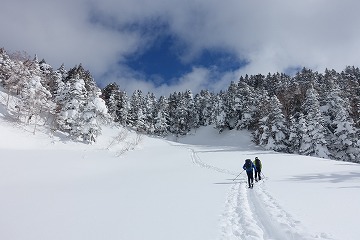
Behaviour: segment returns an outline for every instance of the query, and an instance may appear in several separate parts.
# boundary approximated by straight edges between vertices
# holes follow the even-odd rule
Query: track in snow
[[[246,181],[241,180],[234,182],[230,189],[225,204],[225,208],[220,220],[221,222],[221,240],[233,240],[237,239],[248,240],[328,240],[332,239],[323,234],[314,236],[309,234],[302,226],[300,222],[293,219],[291,215],[286,212],[276,201],[266,189],[266,184],[263,180],[254,184],[254,189],[248,189]],[[237,176],[235,172],[210,165],[201,160],[197,153],[194,149],[189,148],[191,152],[191,156],[192,162],[200,167],[227,174]]]

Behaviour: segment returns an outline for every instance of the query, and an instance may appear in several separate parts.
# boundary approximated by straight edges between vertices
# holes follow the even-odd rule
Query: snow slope
[[[263,150],[253,145],[247,132],[230,131],[220,135],[212,128],[204,128],[185,138],[167,140],[145,137],[117,127],[104,127],[102,135],[94,145],[70,142],[58,133],[51,138],[45,133],[39,132],[35,135],[28,131],[0,118],[0,239],[12,240],[85,239],[157,240],[266,239],[321,239],[356,240],[360,234],[357,221],[360,210],[360,165],[302,156],[275,153]],[[236,181],[232,180],[239,173],[246,157],[253,159],[256,155],[262,160],[266,178],[251,189],[247,189],[244,173]]]

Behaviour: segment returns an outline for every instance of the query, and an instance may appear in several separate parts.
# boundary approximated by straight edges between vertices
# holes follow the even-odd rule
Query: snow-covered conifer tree
[[[269,137],[267,142],[266,149],[272,149],[276,151],[286,151],[287,149],[287,145],[286,141],[288,133],[286,126],[286,120],[282,112],[282,106],[280,102],[276,96],[275,95],[271,97],[270,104],[270,109],[268,117],[268,128],[267,130],[269,131],[268,136]]]
[[[239,91],[239,99],[238,103],[239,107],[238,108],[240,112],[240,118],[238,121],[237,125],[237,129],[249,129],[252,127],[254,119],[253,120],[257,106],[255,106],[256,100],[255,102],[255,98],[254,89],[250,87],[247,83],[241,80],[240,80],[238,85]]]
[[[180,92],[178,93],[175,92],[169,95],[168,103],[169,111],[168,109],[169,115],[169,122],[168,120],[169,130],[170,132],[176,134],[176,135],[180,134],[180,128],[179,123],[180,115],[178,109],[180,105],[181,94]]]
[[[194,99],[191,90],[186,90],[182,95],[182,97],[180,103],[180,111],[183,112],[184,116],[184,121],[182,130],[184,135],[188,133],[190,130],[195,128],[198,124],[198,115],[196,114],[195,107]]]
[[[227,128],[226,119],[226,115],[224,103],[223,97],[224,97],[222,93],[218,94],[216,97],[215,105],[216,104],[214,111],[215,121],[215,128],[219,129],[219,132],[221,132]]]
[[[198,119],[198,123],[197,127],[202,126],[206,126],[211,124],[214,122],[213,117],[215,103],[214,105],[214,95],[207,90],[201,90],[199,94],[196,94],[194,99],[195,109],[196,114]]]
[[[168,102],[166,98],[162,96],[161,96],[159,100],[156,105],[155,110],[154,128],[154,133],[160,136],[165,136],[168,132],[169,125],[168,124],[168,115],[169,117],[168,110]]]
[[[67,81],[62,92],[58,102],[59,106],[58,113],[56,117],[56,123],[58,124],[58,128],[62,131],[68,132],[73,138],[81,137],[82,128],[83,126],[80,120],[83,109],[86,104],[87,94],[84,81],[77,76],[73,76],[75,77]]]
[[[89,142],[95,142],[97,137],[101,132],[101,124],[106,123],[110,116],[108,113],[106,105],[104,99],[100,98],[101,92],[99,88],[98,91],[90,94],[83,108],[81,116],[80,121],[82,121],[82,125],[81,134],[84,141]]]
[[[360,129],[360,79],[360,69],[358,68],[347,66],[343,72],[341,72],[342,80],[345,83],[343,84],[344,92],[345,96],[348,98],[350,106],[349,112],[354,122],[355,126],[356,127]]]
[[[255,90],[256,99],[255,97],[254,99],[254,103],[256,107],[256,108],[253,114],[253,124],[251,125],[251,129],[254,129],[254,141],[259,144],[264,146],[268,144],[268,140],[270,136],[269,130],[269,123],[270,103],[270,99],[266,90],[264,89],[257,89],[259,90]]]
[[[30,73],[26,73],[24,68],[22,62],[18,61],[13,61],[7,53],[3,48],[0,48],[0,80],[2,84],[2,85],[7,91],[8,96],[7,97],[7,102],[6,104],[9,109],[9,103],[11,95],[15,94],[19,94],[19,89],[20,85],[18,84],[22,78],[26,78],[26,76]]]
[[[170,99],[169,105],[170,109],[170,118],[172,122],[172,132],[178,135],[185,135],[196,125],[195,122],[196,118],[195,117],[195,107],[194,103],[193,96],[190,90],[188,90],[184,93],[179,93]]]
[[[236,83],[232,82],[231,82],[229,87],[224,96],[224,102],[223,102],[226,115],[225,122],[226,126],[230,129],[234,129],[238,124],[239,119],[241,118],[240,113],[240,98],[238,94],[238,87]]]
[[[12,71],[14,64],[5,50],[6,49],[0,48],[0,84],[1,82],[3,86],[6,86],[8,80],[11,76],[13,74]]]
[[[120,96],[119,91],[119,87],[116,83],[112,83],[108,85],[103,89],[102,90],[102,98],[103,98],[108,109],[108,112],[109,114],[115,122],[118,122],[119,120],[117,114]]]
[[[152,134],[154,133],[155,129],[154,125],[155,123],[155,108],[157,104],[157,100],[155,95],[154,94],[149,92],[145,97],[144,101],[145,101],[144,111],[145,117],[145,121],[147,132],[147,133]]]
[[[350,105],[347,99],[340,96],[340,90],[338,86],[334,84],[333,88],[330,92],[327,98],[327,104],[325,107],[327,118],[327,124],[333,135],[330,140],[329,148],[337,159],[345,161],[353,161],[359,156],[359,152],[358,137],[356,134],[356,130],[352,119],[349,114]]]
[[[101,92],[99,88],[97,88],[91,75],[80,66],[72,69],[68,72],[64,87],[59,94],[58,101],[58,113],[56,117],[56,122],[60,130],[64,131],[69,133],[71,137],[75,139],[80,137],[87,142],[95,141],[98,134],[100,134],[100,124],[108,119],[107,109],[104,101],[100,98]],[[82,77],[85,77],[86,83]]]
[[[135,90],[130,100],[130,109],[128,117],[129,124],[133,127],[138,131],[143,133],[147,132],[146,122],[145,107],[144,98],[141,90]]]
[[[120,91],[119,94],[119,99],[117,109],[117,114],[118,122],[124,126],[130,125],[129,124],[129,118],[130,106],[130,102],[127,95],[125,91]]]
[[[330,154],[327,148],[327,144],[326,140],[328,131],[324,126],[324,120],[321,114],[320,109],[320,105],[318,100],[318,96],[316,91],[313,87],[307,90],[306,100],[303,107],[305,113],[306,125],[306,131],[302,136],[302,140],[299,152],[305,155],[312,155],[321,157],[326,158],[330,156]]]
[[[290,116],[289,124],[289,128],[288,133],[289,131],[288,144],[288,152],[293,153],[298,153],[300,147],[301,137],[301,128],[299,123],[299,119],[296,119],[294,115]],[[304,123],[304,118],[302,114],[301,113],[302,117],[301,118]]]

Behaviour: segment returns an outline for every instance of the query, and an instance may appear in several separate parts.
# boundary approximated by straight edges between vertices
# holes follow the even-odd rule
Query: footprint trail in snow
[[[220,219],[220,240],[233,240],[237,239],[246,240],[334,240],[325,234],[317,235],[311,235],[302,227],[300,222],[296,220],[282,208],[266,189],[266,183],[262,181],[255,184],[254,189],[248,189],[246,181],[239,180],[233,183],[226,198],[224,211]],[[237,173],[208,164],[201,160],[197,153],[194,149],[189,148],[191,152],[191,156],[192,162],[200,167],[219,172],[236,176]]]

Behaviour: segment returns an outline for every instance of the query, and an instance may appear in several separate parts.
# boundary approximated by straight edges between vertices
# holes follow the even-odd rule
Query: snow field
[[[266,178],[261,181],[254,183],[254,189],[247,189],[247,179],[244,178],[245,172],[242,179],[233,181],[225,206],[225,210],[221,218],[221,239],[247,239],[251,240],[276,239],[311,240],[312,239],[330,239],[324,234],[311,236],[302,226],[300,222],[293,219],[276,201],[266,190]],[[198,166],[219,172],[231,174],[236,176],[237,174],[228,170],[219,168],[219,167],[210,165],[202,161],[195,150],[192,150],[192,157]],[[200,152],[208,152],[201,149]]]
[[[356,219],[360,212],[359,203],[360,170],[359,165],[316,158],[276,153],[262,150],[251,143],[249,133],[232,131],[219,136],[213,128],[199,129],[195,135],[173,141],[146,137],[115,127],[103,127],[103,135],[92,145],[70,142],[60,135],[55,134],[51,139],[40,131],[35,136],[28,131],[15,128],[6,122],[0,122],[0,155],[0,239],[19,240],[96,239],[155,240],[196,240],[200,239],[215,240],[253,239],[260,240],[288,239],[293,240],[356,240],[360,233]],[[232,181],[241,171],[244,160],[256,156],[262,160],[265,179],[255,184],[253,189],[247,189],[246,174],[241,174],[237,180]]]

